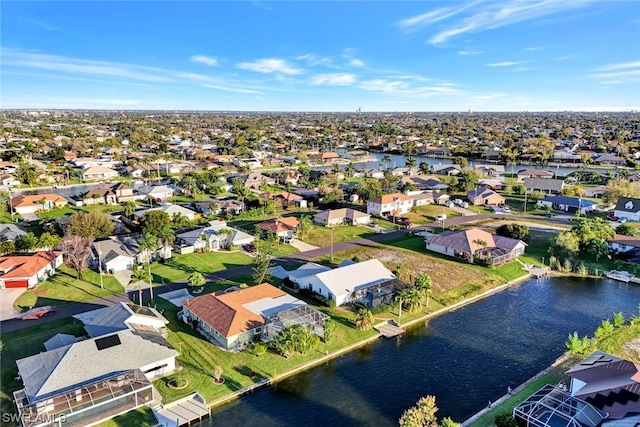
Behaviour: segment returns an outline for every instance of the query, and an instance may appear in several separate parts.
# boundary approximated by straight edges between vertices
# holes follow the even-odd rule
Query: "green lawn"
[[[1,410],[4,413],[15,411],[12,400],[13,398],[12,393],[21,387],[21,382],[14,380],[18,373],[15,361],[45,351],[44,342],[58,333],[70,334],[79,337],[85,335],[83,326],[80,322],[73,318],[68,318],[32,326],[14,332],[2,333],[2,340],[3,346],[0,360],[1,382],[0,392]]]
[[[158,283],[163,282],[170,282],[187,279],[192,272],[198,271],[204,274],[224,270],[238,266],[251,264],[254,260],[245,253],[237,251],[235,252],[218,252],[183,254],[185,255],[175,254],[163,263],[152,263],[151,268],[154,282]]]
[[[231,353],[223,350],[205,340],[201,335],[177,319],[178,308],[167,302],[158,299],[158,307],[164,310],[164,316],[171,321],[168,326],[169,334],[168,339],[174,347],[180,351],[179,362],[184,368],[180,375],[189,380],[189,386],[182,390],[172,390],[165,385],[172,376],[155,381],[154,385],[162,395],[167,403],[197,391],[202,394],[207,401],[222,397],[263,379],[268,378],[315,359],[327,351],[334,351],[365,338],[376,335],[374,330],[362,331],[353,328],[353,313],[342,309],[319,308],[335,319],[337,326],[334,336],[328,344],[322,343],[315,349],[303,355],[296,355],[288,359],[269,351],[260,357],[247,352]],[[212,375],[216,366],[222,366],[225,380],[224,385],[215,385],[212,381]],[[249,374],[253,370],[256,374],[255,380],[251,379]]]
[[[429,204],[415,207],[408,214],[403,215],[409,218],[412,224],[417,225],[422,225],[430,223],[434,221],[438,215],[445,213],[449,219],[450,218],[462,215],[453,209],[445,207],[444,205],[439,205]]]
[[[97,425],[100,427],[128,427],[132,426],[141,427],[149,427],[157,425],[158,422],[151,408],[147,407],[141,407],[139,408],[128,412],[99,424]]]
[[[302,238],[298,237],[303,241],[310,244],[321,247],[328,247],[331,243],[331,234],[333,234],[333,243],[336,244],[353,240],[377,234],[378,232],[370,227],[362,226],[357,226],[343,225],[331,227],[327,227],[316,225],[314,224],[311,229]]]
[[[123,286],[119,283],[115,277],[103,274],[103,290],[100,285],[100,274],[90,269],[85,271],[81,280],[76,278],[76,271],[63,264],[57,270],[55,275],[42,284],[38,285],[35,289],[24,292],[14,303],[14,309],[21,311],[31,307],[48,305],[57,306],[63,305],[72,302],[81,302],[109,296],[115,294],[124,292]]]

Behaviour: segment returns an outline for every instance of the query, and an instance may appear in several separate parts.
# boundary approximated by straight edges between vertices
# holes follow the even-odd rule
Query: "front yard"
[[[100,285],[100,274],[92,270],[86,270],[83,274],[82,279],[77,279],[75,270],[63,264],[57,270],[55,275],[33,289],[25,292],[14,302],[14,309],[19,312],[27,309],[30,307],[51,305],[52,306],[58,306],[70,303],[87,301],[112,295],[124,292],[123,286],[119,283],[115,277],[103,273],[103,290]]]

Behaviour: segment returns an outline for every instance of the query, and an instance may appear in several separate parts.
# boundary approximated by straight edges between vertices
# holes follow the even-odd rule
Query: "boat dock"
[[[177,401],[155,408],[153,411],[161,425],[166,426],[176,427],[188,425],[195,421],[201,421],[202,419],[210,416],[210,410],[203,397],[196,392],[186,397]]]
[[[528,270],[527,270],[531,276],[535,278],[548,277],[550,274],[550,267],[530,266]]]
[[[374,329],[378,331],[382,335],[386,338],[391,338],[399,335],[405,332],[405,330],[390,321],[387,322],[379,325],[374,326]]]

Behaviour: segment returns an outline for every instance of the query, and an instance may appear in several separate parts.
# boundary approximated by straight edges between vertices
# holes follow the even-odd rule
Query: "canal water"
[[[576,330],[580,335],[592,335],[602,319],[611,318],[614,312],[623,312],[626,319],[637,313],[640,302],[640,285],[626,284],[605,279],[562,278],[526,281],[479,301],[410,328],[403,336],[389,340],[382,338],[357,350],[269,387],[264,388],[213,410],[211,419],[201,423],[200,427],[217,426],[397,426],[397,420],[405,409],[427,394],[435,394],[440,418],[449,416],[460,423],[505,393],[508,387],[515,387],[548,366],[564,352],[564,344],[569,334]]]

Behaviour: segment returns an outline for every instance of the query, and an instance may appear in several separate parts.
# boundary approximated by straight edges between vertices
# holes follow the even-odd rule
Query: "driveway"
[[[477,215],[477,214],[467,209],[461,207],[454,204],[454,205],[449,208],[452,209],[456,211],[457,212],[462,214],[462,216],[470,216]]]
[[[1,297],[0,300],[0,321],[15,318],[20,314],[13,309],[13,305],[19,296],[27,290],[23,288],[17,288],[15,289],[6,289],[0,290]]]
[[[318,246],[311,245],[295,238],[294,238],[290,244],[301,252],[304,252],[316,249],[318,249]]]

